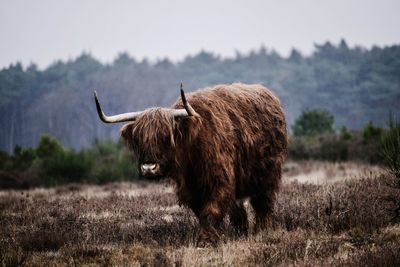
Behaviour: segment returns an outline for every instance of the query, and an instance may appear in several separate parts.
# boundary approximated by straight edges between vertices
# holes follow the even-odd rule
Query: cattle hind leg
[[[253,208],[255,212],[255,220],[256,220],[254,229],[256,233],[262,230],[267,229],[272,226],[272,219],[273,209],[275,197],[270,196],[267,194],[258,194],[258,195],[251,197],[250,201]]]
[[[270,168],[269,174],[261,180],[260,192],[258,192],[250,198],[250,202],[255,212],[255,219],[256,221],[254,229],[256,233],[262,230],[269,229],[272,225],[272,218],[276,196],[277,192],[279,188],[281,177],[281,170],[280,166],[275,168]]]

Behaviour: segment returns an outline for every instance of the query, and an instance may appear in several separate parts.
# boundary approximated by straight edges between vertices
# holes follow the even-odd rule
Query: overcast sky
[[[68,60],[76,57],[85,51],[104,62],[111,62],[119,53],[124,51],[140,60],[146,57],[153,61],[160,58],[168,57],[174,61],[183,59],[187,54],[194,54],[204,49],[225,57],[234,55],[235,50],[246,53],[263,45],[273,49],[286,56],[294,46],[306,54],[312,52],[314,43],[321,43],[329,40],[336,44],[344,37],[350,45],[360,45],[368,47],[375,44],[380,46],[400,43],[400,0],[337,0],[331,1],[323,0],[203,0],[199,1],[179,0],[145,0],[141,1],[101,0],[0,0],[0,69],[18,61],[26,65],[33,61],[42,68],[46,67],[57,59]]]

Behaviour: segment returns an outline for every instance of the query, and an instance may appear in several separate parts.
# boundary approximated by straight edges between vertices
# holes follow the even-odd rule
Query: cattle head
[[[95,99],[98,115],[103,122],[107,123],[130,122],[121,127],[121,136],[123,141],[131,150],[138,164],[140,176],[148,178],[155,178],[164,177],[168,172],[175,160],[176,146],[177,137],[182,134],[177,127],[178,121],[190,117],[199,116],[186,99],[181,83],[181,98],[184,108],[180,109],[162,108],[150,108],[140,112],[133,112],[120,114],[112,116],[106,116],[101,108],[96,92],[94,92]]]

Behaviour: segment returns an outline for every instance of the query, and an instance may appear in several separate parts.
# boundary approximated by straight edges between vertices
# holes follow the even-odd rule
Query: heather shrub
[[[17,145],[14,149],[14,154],[10,155],[2,151],[0,151],[0,171],[15,171],[17,170],[22,171],[26,170],[31,167],[34,162],[36,158],[36,152],[34,148],[27,148],[25,149]]]
[[[328,132],[333,132],[333,128],[334,118],[327,110],[323,109],[314,109],[310,110],[308,109],[303,111],[297,119],[292,127],[293,132],[294,136],[313,136],[321,134]]]
[[[25,170],[32,166],[32,165],[36,158],[36,153],[35,149],[31,148],[28,148],[24,149],[19,146],[16,146],[14,150],[14,156],[12,160],[12,164],[11,168],[14,170]]]
[[[136,166],[133,162],[129,153],[123,146],[121,143],[116,143],[110,140],[102,143],[94,143],[92,147],[86,152],[90,157],[94,159],[94,165],[91,171],[90,176],[94,182],[102,184],[108,182],[115,181],[132,180],[138,178],[138,174]]]
[[[384,131],[382,128],[376,126],[370,121],[362,130],[362,132],[364,140],[368,141],[371,140],[379,140],[381,137]]]
[[[38,186],[52,186],[70,183],[81,183],[102,184],[115,181],[133,180],[138,178],[138,173],[129,153],[119,142],[109,141],[101,142],[94,142],[90,148],[79,151],[76,151],[64,148],[55,138],[44,134],[36,148],[23,148],[16,146],[13,154],[10,155],[4,152],[0,152],[0,188],[22,188]]]
[[[363,130],[354,130],[350,131],[346,128],[342,127],[336,132],[329,132],[313,136],[292,136],[289,143],[288,150],[288,157],[295,160],[302,159],[312,159],[334,161],[346,161],[350,160],[355,161],[361,161],[369,163],[379,164],[383,163],[384,160],[380,152],[381,148],[381,136],[385,135],[386,131],[383,129],[375,126],[370,122]]]
[[[393,116],[389,116],[389,130],[383,135],[382,142],[382,153],[385,165],[394,178],[394,181],[389,185],[391,186],[399,191],[400,191],[400,121],[394,121]],[[388,198],[389,202],[394,203],[395,207],[393,208],[394,214],[392,221],[400,221],[400,197],[394,197],[392,198]]]
[[[59,154],[63,152],[63,148],[61,144],[53,137],[49,135],[42,135],[38,145],[36,148],[36,153],[38,157],[38,158],[43,159],[50,158]]]
[[[272,228],[258,233],[251,230],[248,236],[237,236],[232,227],[224,223],[222,242],[216,247],[196,248],[196,242],[199,230],[198,221],[193,213],[183,207],[179,207],[172,187],[165,184],[144,182],[128,183],[114,183],[103,186],[80,185],[58,187],[54,189],[1,192],[0,198],[0,265],[5,266],[181,266],[390,266],[398,266],[400,257],[400,226],[391,222],[391,208],[382,196],[399,197],[399,191],[387,186],[382,174],[370,174],[351,180],[325,184],[284,183],[277,197]],[[254,226],[254,213],[249,205],[245,204],[252,230]]]
[[[344,161],[348,160],[349,156],[349,151],[348,153],[349,146],[349,142],[348,140],[344,140],[336,135],[327,135],[321,143],[319,154],[319,158],[323,160]]]
[[[4,151],[0,151],[0,169],[2,170],[6,169],[6,166],[8,166],[10,161],[11,161],[11,157],[5,152]]]
[[[344,139],[341,135],[334,133],[328,133],[320,135],[314,137],[304,136],[298,137],[294,137],[290,139],[288,150],[288,154],[289,158],[297,160],[300,159],[316,159],[320,160],[341,161],[345,161],[350,159],[349,154],[349,147],[351,146],[351,142],[354,142],[353,138],[351,139]]]
[[[43,181],[45,185],[52,185],[75,182],[84,182],[92,166],[92,159],[86,156],[84,152],[76,152],[68,150],[62,150],[51,157],[47,158],[42,161],[41,168],[44,181]]]
[[[382,153],[385,164],[391,173],[397,178],[399,187],[400,188],[400,121],[394,121],[392,116],[390,116],[389,121],[389,129],[384,134],[382,140]]]

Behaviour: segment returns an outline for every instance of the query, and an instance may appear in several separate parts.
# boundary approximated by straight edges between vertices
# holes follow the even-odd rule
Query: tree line
[[[312,55],[304,56],[294,48],[288,57],[283,57],[274,51],[262,47],[247,54],[237,52],[234,58],[222,58],[210,52],[202,51],[179,62],[173,62],[166,58],[152,63],[145,59],[140,61],[123,52],[111,64],[103,64],[87,53],[67,62],[59,61],[40,71],[34,63],[25,68],[19,63],[0,70],[0,149],[10,152],[14,151],[15,146],[28,147],[36,146],[42,134],[47,133],[55,137],[66,147],[77,149],[90,146],[94,140],[116,139],[119,135],[117,126],[102,124],[97,117],[93,100],[93,89],[97,90],[105,111],[110,114],[144,109],[153,106],[170,106],[179,95],[179,83],[183,81],[185,89],[189,92],[202,87],[231,82],[261,83],[273,90],[281,100],[290,126],[303,110],[323,107],[335,116],[335,127],[345,126],[350,129],[361,128],[370,121],[379,126],[384,126],[390,110],[397,115],[400,110],[400,45],[367,48],[359,47],[349,47],[344,39],[337,44],[327,43],[316,45]]]

